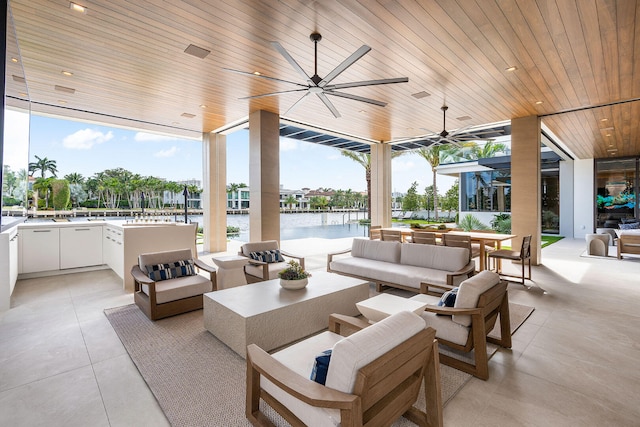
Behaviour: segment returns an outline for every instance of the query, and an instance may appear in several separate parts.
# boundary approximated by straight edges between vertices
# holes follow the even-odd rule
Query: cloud
[[[152,141],[156,142],[167,141],[172,141],[180,139],[176,137],[155,134],[142,132],[137,132],[134,137],[134,140],[138,142],[147,142]]]
[[[175,156],[180,150],[177,146],[173,146],[172,147],[166,150],[162,150],[154,154],[155,157],[159,157],[166,158]]]
[[[396,171],[404,171],[408,170],[413,169],[417,166],[416,165],[413,161],[409,160],[410,161],[404,161],[396,159],[394,159],[393,162],[392,166],[395,172]]]
[[[94,145],[103,143],[112,139],[114,134],[110,131],[105,134],[96,130],[88,129],[84,129],[67,136],[63,140],[63,146],[69,149],[88,150]]]
[[[285,138],[281,138],[280,141],[280,151],[290,151],[297,150],[298,148],[298,143],[296,140]]]

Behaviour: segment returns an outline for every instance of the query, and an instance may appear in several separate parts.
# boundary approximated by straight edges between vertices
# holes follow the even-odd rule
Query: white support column
[[[511,197],[512,233],[518,236],[512,243],[513,250],[519,249],[524,235],[532,235],[531,246],[531,264],[540,265],[541,249],[540,245],[541,225],[541,184],[540,169],[541,123],[537,115],[511,119],[512,132],[511,139]]]
[[[226,136],[221,134],[203,133],[202,143],[203,147],[203,187],[202,204],[203,208],[204,252],[222,252],[227,250],[226,226],[227,222],[226,214],[227,210],[226,173]]]
[[[250,168],[249,186],[250,190],[250,241],[280,240],[280,218],[279,145],[279,115],[265,111],[254,111],[249,117],[250,142],[249,146]]]
[[[371,146],[371,225],[380,225],[384,227],[390,227],[391,225],[391,160],[391,146],[387,144],[376,144]]]

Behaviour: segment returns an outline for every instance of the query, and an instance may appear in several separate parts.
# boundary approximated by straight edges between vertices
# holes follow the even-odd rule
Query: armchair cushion
[[[196,274],[193,259],[188,259],[167,263],[147,265],[147,270],[149,278],[155,281],[161,281],[186,276],[191,276]]]
[[[287,267],[287,262],[278,262],[274,263],[267,263],[268,273],[268,278],[269,280],[278,278],[278,273],[282,270]],[[263,265],[257,265],[247,264],[245,267],[245,273],[259,278],[263,277]]]
[[[500,277],[496,272],[485,270],[478,274],[467,279],[461,283],[458,292],[455,303],[454,308],[476,308],[478,303],[479,297],[484,292],[500,282]],[[456,323],[462,326],[470,326],[472,321],[470,315],[453,315],[452,320]]]
[[[337,342],[333,347],[331,362],[328,372],[326,386],[347,393],[353,393],[354,387],[359,369],[365,366],[374,360],[419,332],[425,328],[425,323],[420,316],[408,311],[403,311],[388,317],[354,334],[344,338]]]
[[[250,258],[258,261],[270,263],[283,262],[285,261],[279,249],[272,249],[274,250],[257,251],[251,252],[249,255]]]
[[[156,303],[161,304],[211,292],[212,288],[211,281],[201,275],[195,274],[194,275],[175,278],[171,280],[163,280],[155,284],[156,296]],[[149,296],[149,286],[142,283],[142,292]]]

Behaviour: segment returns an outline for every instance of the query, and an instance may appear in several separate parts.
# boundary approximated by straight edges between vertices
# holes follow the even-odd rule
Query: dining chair
[[[369,229],[369,236],[370,240],[381,240],[381,226],[379,225],[371,225]]]
[[[521,247],[519,251],[504,249],[498,249],[488,254],[489,258],[493,263],[493,269],[502,276],[519,278],[521,280],[517,282],[525,286],[525,279],[531,280],[531,250],[530,250],[532,235],[528,235],[523,238]],[[522,274],[518,276],[503,273],[499,267],[499,260],[505,260],[520,261],[522,266]],[[525,277],[525,261],[528,265],[528,277]]]
[[[394,241],[401,242],[403,241],[402,237],[402,233],[401,230],[383,230],[385,229],[381,230],[381,240],[384,241]]]
[[[411,242],[419,244],[426,244],[437,245],[436,236],[435,232],[418,231],[411,231]]]
[[[469,236],[444,233],[442,237],[443,244],[446,246],[468,248],[470,256],[470,260],[479,256],[480,252],[479,246],[475,246],[475,251],[471,243],[471,239]]]

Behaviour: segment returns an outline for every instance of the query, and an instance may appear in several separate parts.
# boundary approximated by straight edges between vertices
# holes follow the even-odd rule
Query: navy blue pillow
[[[451,290],[444,293],[438,303],[438,306],[454,307],[457,294],[459,288],[457,287]]]
[[[319,355],[315,358],[314,366],[311,374],[310,379],[320,384],[325,385],[329,365],[332,351],[331,349],[324,351]]]

